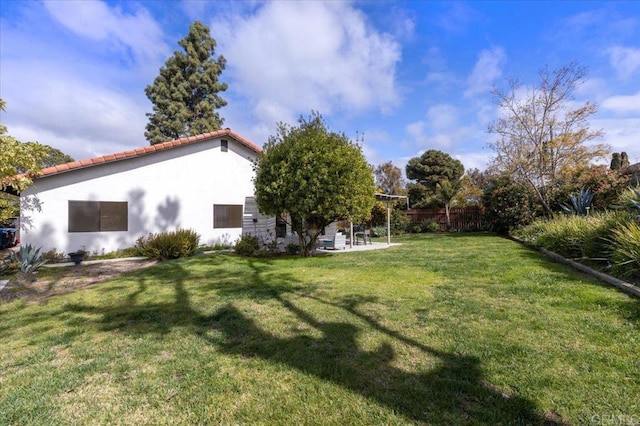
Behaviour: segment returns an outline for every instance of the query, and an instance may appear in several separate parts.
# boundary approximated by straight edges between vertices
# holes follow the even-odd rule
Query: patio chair
[[[326,236],[318,241],[318,247],[321,247],[325,249],[330,249],[334,250],[341,249],[346,250],[346,235],[341,233],[337,233],[332,236]]]
[[[359,232],[355,232],[356,244],[359,244],[360,239],[362,239],[364,245],[368,244],[367,243],[367,241],[370,245],[372,244],[371,237],[371,230],[369,229],[363,229],[363,230]]]

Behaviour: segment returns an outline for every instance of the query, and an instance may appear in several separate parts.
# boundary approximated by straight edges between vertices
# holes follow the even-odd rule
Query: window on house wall
[[[128,202],[82,201],[70,201],[68,203],[68,232],[97,232],[124,231],[128,231]]]
[[[221,140],[221,151],[223,152],[227,152],[228,150],[228,141],[226,140]]]
[[[243,205],[234,205],[216,204],[213,208],[214,224],[213,222],[214,228],[242,228],[243,212]]]
[[[286,238],[286,233],[287,235],[286,228],[286,222],[282,216],[277,214],[276,219],[276,237],[281,238]]]

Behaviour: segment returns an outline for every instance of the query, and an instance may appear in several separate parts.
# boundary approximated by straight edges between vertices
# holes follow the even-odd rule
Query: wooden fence
[[[484,213],[480,207],[467,207],[463,208],[450,208],[451,231],[480,230],[485,230],[489,228],[489,224],[484,217]],[[427,220],[434,220],[439,226],[439,231],[447,231],[446,220],[446,212],[444,208],[439,209],[412,209],[404,211],[413,224],[419,224]]]

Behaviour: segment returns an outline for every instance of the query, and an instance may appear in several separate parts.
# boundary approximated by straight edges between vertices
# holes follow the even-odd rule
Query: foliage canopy
[[[464,166],[459,160],[455,159],[448,154],[437,150],[428,150],[419,157],[415,157],[409,160],[406,167],[407,177],[416,181],[425,188],[423,203],[434,202],[445,207],[447,223],[447,228],[450,228],[450,209],[451,205],[462,186],[461,179],[464,173]],[[414,192],[417,196],[420,192],[419,187],[412,188]]]
[[[340,218],[355,222],[367,219],[374,203],[375,188],[372,170],[366,161],[360,147],[344,135],[329,130],[320,114],[314,112],[308,118],[300,117],[298,126],[294,127],[279,122],[277,135],[270,137],[255,165],[256,173],[254,181],[257,204],[262,213],[274,215],[289,214],[291,228],[298,234],[302,256],[310,256],[315,249],[316,239],[323,227]]]
[[[497,139],[489,144],[496,154],[491,167],[498,173],[506,173],[518,182],[528,185],[534,192],[539,202],[548,214],[552,213],[550,202],[554,192],[565,178],[590,165],[592,161],[607,154],[609,149],[605,145],[589,143],[603,134],[600,130],[589,129],[588,119],[597,111],[596,105],[588,101],[578,105],[571,102],[574,91],[586,78],[586,69],[573,62],[554,70],[543,68],[539,71],[539,83],[522,88],[522,83],[516,80],[511,81],[507,90],[494,89],[493,94],[497,105],[501,112],[500,117],[489,125],[488,131],[497,135]]]
[[[21,192],[33,184],[33,179],[42,168],[43,161],[46,157],[50,147],[33,142],[22,143],[14,138],[7,134],[7,129],[4,125],[0,123],[0,189],[4,191],[10,188],[14,191]],[[0,223],[13,216],[18,215],[17,200],[12,200],[3,193],[0,199]],[[6,103],[0,98],[0,110],[4,111]]]
[[[215,58],[216,41],[212,38],[208,27],[196,20],[189,28],[189,33],[178,43],[185,51],[176,51],[160,70],[160,75],[144,91],[153,105],[153,113],[148,113],[149,122],[146,127],[145,136],[152,145],[170,140],[217,130],[221,128],[224,119],[215,111],[228,103],[219,94],[227,89],[227,84],[219,82],[219,77],[226,64],[225,58],[221,55]]]
[[[409,179],[414,180],[423,185],[428,189],[434,191],[437,189],[437,185],[445,181],[454,182],[459,180],[464,173],[464,167],[460,161],[451,157],[449,154],[436,150],[427,150],[419,157],[415,157],[409,160],[406,167],[406,174]]]

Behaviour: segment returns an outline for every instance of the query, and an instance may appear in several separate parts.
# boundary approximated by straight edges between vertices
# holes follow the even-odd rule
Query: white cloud
[[[447,11],[439,17],[438,22],[439,26],[445,30],[452,33],[462,33],[468,31],[469,26],[480,18],[480,13],[461,2],[451,2],[447,4],[449,7]]]
[[[640,91],[634,95],[621,95],[609,97],[601,103],[603,109],[609,110],[617,114],[640,114]]]
[[[462,162],[464,166],[465,170],[476,168],[480,170],[485,170],[488,166],[492,159],[493,155],[492,151],[486,150],[471,152],[466,152],[453,154],[452,157]]]
[[[616,71],[620,79],[627,80],[636,77],[640,74],[640,49],[637,48],[617,46],[609,49],[610,61],[611,65]]]
[[[77,159],[81,159],[113,152],[119,147],[138,147],[146,144],[143,133],[146,122],[145,112],[149,107],[142,93],[137,96],[93,84],[72,75],[50,63],[46,64],[47,72],[46,78],[34,79],[20,72],[29,68],[29,61],[25,63],[15,62],[3,65],[3,73],[14,83],[5,90],[8,105],[6,117],[3,117],[11,135],[22,141],[34,140],[57,148]],[[30,90],[21,90],[27,83]]]
[[[71,2],[55,1],[43,2],[47,10],[56,21],[78,35],[96,41],[106,42],[114,48],[121,50],[130,50],[139,64],[155,63],[158,59],[169,55],[170,49],[164,42],[162,29],[151,16],[146,9],[139,7],[133,14],[127,14],[119,7],[110,7],[103,1],[77,1]]]
[[[490,50],[482,50],[471,74],[468,79],[468,87],[464,94],[467,97],[483,93],[488,93],[491,89],[494,81],[503,75],[501,68],[506,60],[506,52],[500,47],[495,47]]]
[[[592,128],[602,128],[605,133],[603,141],[610,145],[614,152],[626,151],[632,163],[640,162],[640,117],[631,117],[627,118],[598,118],[591,120]]]
[[[274,2],[265,4],[252,15],[219,18],[213,25],[221,51],[228,60],[228,70],[236,90],[254,102],[254,114],[260,119],[294,117],[314,109],[326,114],[340,113],[355,114],[374,108],[385,111],[390,110],[398,104],[398,90],[395,79],[395,68],[400,58],[400,47],[389,35],[378,33],[368,25],[362,13],[345,2]]]
[[[429,122],[429,128],[436,130],[447,130],[454,127],[458,121],[458,111],[452,104],[439,104],[429,108],[427,115]]]

